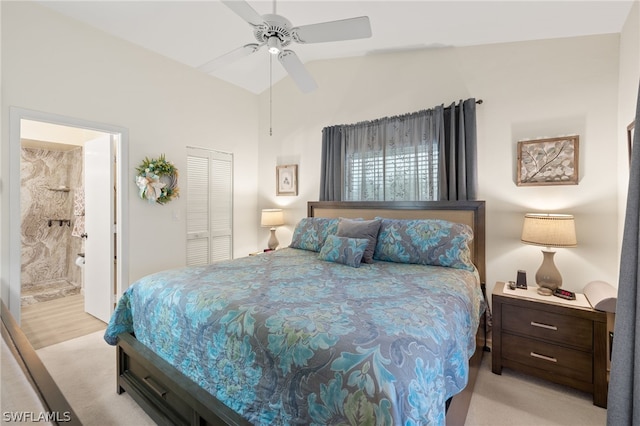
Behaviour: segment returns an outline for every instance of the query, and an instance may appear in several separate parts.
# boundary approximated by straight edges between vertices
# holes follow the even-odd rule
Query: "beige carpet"
[[[79,418],[83,425],[90,426],[129,425],[142,426],[155,424],[133,400],[125,393],[120,395],[116,394],[116,352],[115,347],[107,345],[103,339],[104,330],[40,349],[36,352]]]
[[[485,353],[474,391],[465,426],[472,426],[599,426],[606,425],[606,416],[607,410],[594,405],[590,394],[574,390],[568,387],[554,384],[503,368],[502,376],[491,373],[491,353]]]
[[[502,375],[494,375],[490,369],[491,353],[485,353],[466,422],[466,426],[541,426],[606,425],[606,410],[593,405],[590,395],[562,386],[556,385],[505,369]],[[101,331],[89,335],[38,350],[38,354],[84,425],[144,425],[153,423],[127,394],[117,395],[115,379],[115,349],[103,341]]]

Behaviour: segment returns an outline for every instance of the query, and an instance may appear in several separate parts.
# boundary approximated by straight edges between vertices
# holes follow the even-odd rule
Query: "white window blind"
[[[367,151],[366,149],[348,153],[345,158],[344,193],[345,201],[370,201],[433,200],[437,199],[438,177],[438,153],[437,146],[433,141],[413,146],[408,146]]]
[[[196,148],[188,148],[187,171],[187,265],[202,265],[232,258],[233,200],[233,154]]]

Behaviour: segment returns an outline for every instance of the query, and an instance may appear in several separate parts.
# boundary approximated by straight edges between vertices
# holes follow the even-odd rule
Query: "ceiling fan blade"
[[[278,55],[278,59],[288,73],[302,92],[307,93],[311,92],[318,87],[314,79],[308,72],[296,54],[290,50],[285,50]]]
[[[265,22],[261,15],[258,14],[246,1],[242,0],[221,0],[221,2],[246,21],[253,26],[262,26]]]
[[[197,68],[206,73],[210,73],[239,59],[249,55],[257,51],[262,45],[256,44],[249,44],[233,50],[202,65]]]
[[[293,36],[296,41],[300,43],[314,43],[358,39],[371,37],[372,34],[369,17],[365,16],[360,17],[301,26],[292,29]]]

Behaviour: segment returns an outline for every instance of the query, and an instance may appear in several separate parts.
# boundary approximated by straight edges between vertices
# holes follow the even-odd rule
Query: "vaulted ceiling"
[[[289,49],[294,50],[303,63],[325,59],[377,54],[387,52],[462,46],[614,33],[620,33],[634,1],[584,1],[518,0],[496,1],[415,1],[367,1],[315,1],[309,0],[281,1],[249,0],[249,5],[260,15],[275,13],[285,16],[295,26],[365,16],[370,18],[372,37],[356,40],[310,44],[290,44]],[[41,4],[118,37],[192,67],[196,68],[213,59],[249,43],[256,43],[251,26],[224,4],[216,0],[200,1],[42,1]],[[255,93],[260,93],[269,87],[269,55],[264,48],[210,74]],[[272,62],[272,82],[288,77],[277,61]]]

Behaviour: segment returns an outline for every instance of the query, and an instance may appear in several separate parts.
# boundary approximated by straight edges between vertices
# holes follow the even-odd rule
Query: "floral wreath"
[[[139,195],[141,199],[146,199],[151,203],[156,202],[160,204],[164,204],[176,197],[179,197],[179,189],[177,185],[178,177],[178,171],[171,162],[167,162],[163,153],[158,159],[150,159],[146,157],[142,163],[136,169],[138,173],[136,177],[136,184],[139,189]]]

